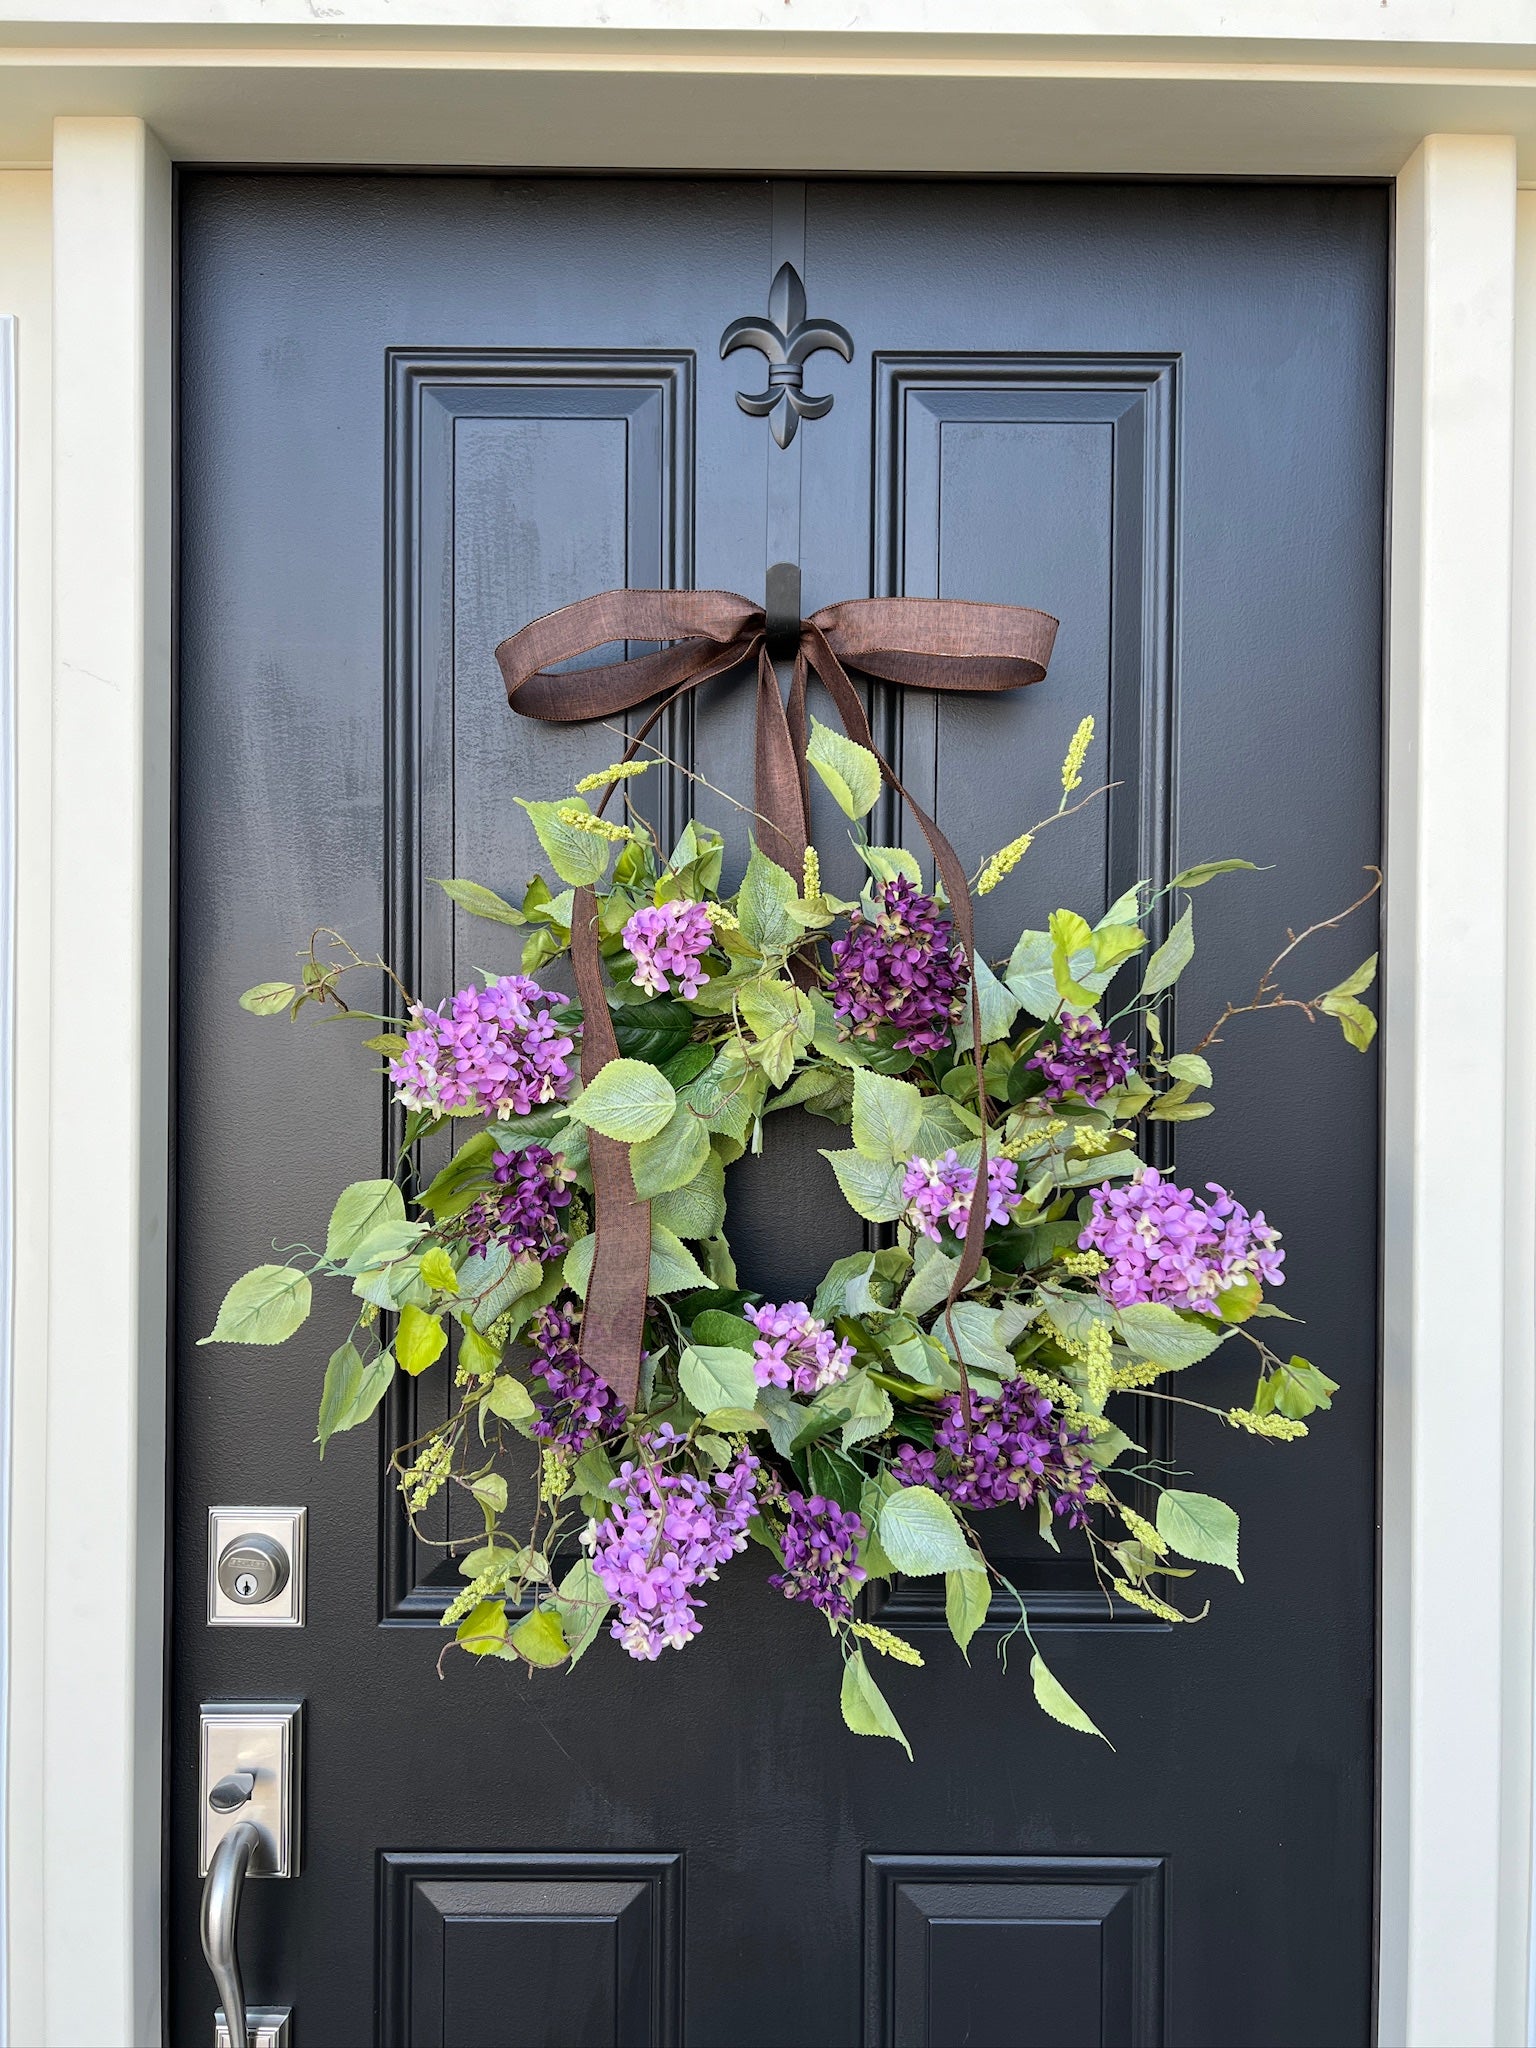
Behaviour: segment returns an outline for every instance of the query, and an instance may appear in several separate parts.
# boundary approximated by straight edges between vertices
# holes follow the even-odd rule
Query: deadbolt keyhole
[[[243,1606],[261,1605],[276,1599],[288,1583],[290,1562],[287,1550],[272,1536],[262,1533],[246,1533],[232,1539],[219,1554],[217,1572],[219,1587],[229,1599]]]

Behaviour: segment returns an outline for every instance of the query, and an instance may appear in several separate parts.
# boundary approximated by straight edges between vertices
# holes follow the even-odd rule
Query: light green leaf
[[[700,1414],[706,1416],[719,1409],[753,1410],[758,1391],[753,1359],[749,1354],[731,1347],[695,1344],[685,1349],[679,1362],[679,1380],[684,1393]]]
[[[459,1291],[458,1277],[450,1257],[441,1246],[433,1246],[422,1255],[420,1263],[421,1277],[427,1285],[439,1291],[457,1295]]]
[[[1226,1567],[1242,1582],[1238,1561],[1239,1517],[1228,1504],[1202,1493],[1168,1490],[1159,1495],[1156,1518],[1157,1531],[1173,1550],[1190,1559]]]
[[[959,1264],[958,1258],[947,1256],[930,1240],[925,1237],[918,1239],[914,1257],[914,1271],[900,1299],[900,1307],[907,1315],[922,1315],[948,1298]]]
[[[1060,908],[1051,914],[1049,921],[1052,975],[1056,992],[1062,1001],[1079,1011],[1092,1009],[1096,999],[1096,992],[1076,978],[1078,954],[1086,954],[1089,966],[1093,964],[1093,930],[1080,915]]]
[[[560,878],[572,886],[595,885],[606,873],[613,846],[606,838],[569,825],[560,818],[559,811],[575,808],[590,814],[590,807],[577,798],[566,799],[561,802],[534,802],[517,797],[516,802],[528,813],[541,844]]]
[[[507,1621],[504,1603],[499,1598],[479,1602],[459,1624],[456,1631],[456,1642],[470,1654],[483,1656],[497,1652],[506,1638]]]
[[[484,1404],[494,1415],[514,1425],[532,1421],[538,1412],[529,1393],[519,1380],[509,1374],[501,1374],[492,1380],[484,1396]]]
[[[512,1630],[507,1640],[510,1648],[531,1665],[540,1668],[551,1668],[565,1662],[571,1653],[563,1630],[559,1613],[553,1608],[540,1607],[525,1615]]]
[[[1367,1050],[1375,1035],[1378,1022],[1369,1008],[1355,999],[1375,980],[1378,957],[1374,952],[1351,975],[1315,1000],[1316,1007],[1339,1021],[1347,1041],[1358,1050]]]
[[[262,1264],[235,1281],[224,1297],[212,1333],[198,1341],[201,1345],[216,1342],[273,1345],[287,1340],[302,1324],[310,1311],[312,1292],[309,1276],[292,1267]]]
[[[1112,1319],[1132,1356],[1171,1370],[1186,1367],[1208,1357],[1223,1342],[1225,1333],[1209,1329],[1197,1320],[1188,1319],[1167,1304],[1141,1303],[1119,1309]]]
[[[860,846],[858,850],[867,868],[878,882],[889,882],[901,876],[921,891],[923,885],[923,874],[918,860],[904,848],[890,847]]]
[[[443,1352],[447,1343],[447,1336],[440,1317],[426,1312],[411,1303],[401,1310],[395,1342],[395,1353],[401,1368],[412,1376],[418,1375],[432,1365]]]
[[[1182,871],[1172,879],[1171,887],[1191,890],[1222,874],[1242,870],[1255,870],[1257,864],[1243,859],[1228,859],[1198,864]]]
[[[873,808],[880,794],[882,778],[878,760],[872,752],[813,718],[806,757],[849,819],[860,819]]]
[[[1021,1007],[1020,999],[1001,982],[980,955],[973,955],[973,971],[981,1018],[981,1042],[983,1046],[1005,1038],[1009,1033]],[[967,1004],[956,1027],[958,1036],[968,1048],[970,1043],[969,1008]]]
[[[620,1058],[608,1061],[569,1108],[570,1117],[611,1138],[631,1145],[654,1137],[667,1125],[676,1107],[676,1093],[659,1070],[640,1060]]]
[[[679,1238],[696,1241],[716,1236],[724,1226],[726,1211],[723,1162],[718,1152],[711,1150],[704,1160],[699,1172],[685,1185],[652,1198],[652,1221],[667,1228]]]
[[[1150,958],[1139,995],[1144,998],[1161,993],[1176,982],[1194,953],[1194,939],[1192,922],[1192,906],[1187,905],[1167,937]]]
[[[1031,1657],[1031,1675],[1037,1704],[1050,1716],[1069,1728],[1107,1740],[1085,1712],[1064,1689],[1045,1664],[1036,1650]]]
[[[884,1163],[870,1160],[857,1151],[822,1149],[822,1155],[832,1166],[845,1199],[855,1213],[871,1221],[893,1221],[902,1214],[906,1205],[901,1191],[905,1168],[898,1162]]]
[[[888,1737],[899,1742],[911,1760],[911,1747],[874,1679],[866,1668],[862,1652],[855,1651],[845,1662],[841,1688],[841,1708],[845,1725],[856,1734]]]
[[[1117,967],[1144,947],[1146,943],[1145,933],[1134,925],[1101,923],[1092,933],[1092,947],[1095,970],[1112,973]]]
[[[933,1334],[951,1356],[958,1356],[965,1365],[1010,1377],[1016,1369],[1011,1355],[1001,1340],[1001,1315],[998,1309],[970,1301],[960,1301],[936,1323]]]
[[[968,1646],[976,1631],[986,1620],[990,1605],[990,1581],[984,1569],[952,1570],[946,1573],[946,1617],[952,1636],[968,1661]]]
[[[586,1293],[596,1249],[595,1234],[590,1233],[570,1243],[563,1262],[563,1282],[578,1299],[584,1300]]]
[[[1007,985],[1029,1014],[1039,1020],[1050,1020],[1060,1010],[1061,1000],[1052,969],[1052,943],[1048,932],[1030,930],[1022,933],[1010,957],[1004,976]]]
[[[334,1352],[326,1368],[316,1433],[322,1459],[332,1435],[356,1427],[372,1415],[393,1377],[396,1363],[387,1350],[366,1365],[350,1340]]]
[[[1326,992],[1326,997],[1317,999],[1320,1004],[1328,997],[1345,997],[1358,996],[1373,984],[1376,977],[1379,955],[1373,952],[1352,974]]]
[[[439,879],[438,884],[456,905],[472,916],[510,926],[524,926],[528,921],[526,915],[489,889],[472,881],[460,879]]]
[[[586,1556],[582,1554],[565,1575],[555,1593],[554,1603],[562,1624],[573,1666],[595,1639],[611,1606],[608,1595]]]
[[[1330,1410],[1332,1395],[1338,1391],[1338,1384],[1301,1356],[1292,1356],[1288,1363],[1279,1367],[1261,1384],[1262,1413],[1272,1409],[1293,1420],[1303,1420],[1317,1409]]]
[[[737,902],[737,913],[743,937],[763,954],[790,949],[803,935],[789,908],[799,899],[796,881],[754,844]]]
[[[469,1491],[482,1505],[498,1515],[504,1513],[507,1507],[508,1493],[506,1478],[500,1473],[483,1473],[470,1482]]]
[[[633,1146],[630,1163],[636,1194],[644,1201],[684,1186],[701,1172],[710,1153],[710,1133],[707,1125],[687,1103],[678,1103],[659,1133]]]
[[[855,1150],[867,1159],[883,1163],[904,1162],[911,1158],[922,1116],[922,1097],[914,1085],[863,1067],[855,1072],[851,1135]]]
[[[653,1216],[648,1283],[648,1293],[655,1296],[709,1286],[709,1277],[699,1266],[693,1255],[673,1232],[656,1222]]]
[[[404,1197],[393,1180],[377,1179],[355,1183],[345,1189],[335,1205],[328,1228],[325,1252],[326,1260],[342,1264],[376,1231],[386,1224],[404,1223],[406,1216]]]
[[[459,1353],[459,1364],[465,1372],[476,1378],[485,1379],[494,1373],[500,1361],[502,1346],[484,1335],[471,1324],[466,1322],[462,1325]]]
[[[841,1434],[842,1449],[850,1451],[855,1445],[881,1433],[893,1421],[893,1409],[888,1392],[869,1378],[865,1371],[854,1372],[839,1388],[827,1390],[827,1398],[835,1398],[845,1418]]]
[[[901,1487],[886,1499],[880,1510],[878,1528],[881,1544],[896,1570],[909,1575],[930,1575],[952,1570],[965,1571],[975,1569],[975,1556],[950,1506],[930,1486]]]
[[[349,1278],[401,1258],[425,1231],[426,1227],[423,1223],[402,1220],[382,1223],[368,1233],[344,1260],[343,1271]]]
[[[241,1007],[253,1015],[262,1016],[279,1014],[287,1010],[297,998],[299,991],[291,981],[270,981],[253,986],[242,993],[238,1000]]]
[[[1189,1053],[1172,1056],[1167,1063],[1167,1070],[1175,1080],[1186,1082],[1193,1086],[1210,1087],[1213,1081],[1212,1071],[1207,1061],[1199,1054]]]

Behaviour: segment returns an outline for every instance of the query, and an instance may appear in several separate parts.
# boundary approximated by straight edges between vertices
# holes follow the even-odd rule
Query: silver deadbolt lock
[[[292,1569],[288,1551],[275,1537],[259,1532],[245,1532],[226,1544],[219,1554],[217,1565],[218,1586],[228,1598],[243,1606],[261,1605],[275,1599],[287,1584]]]

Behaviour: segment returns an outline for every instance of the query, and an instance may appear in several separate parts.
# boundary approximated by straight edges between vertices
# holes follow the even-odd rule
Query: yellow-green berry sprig
[[[1306,1423],[1274,1413],[1260,1414],[1251,1409],[1233,1408],[1226,1412],[1223,1418],[1229,1425],[1255,1436],[1290,1442],[1309,1434]]]
[[[1095,720],[1091,714],[1080,721],[1069,744],[1062,768],[1062,802],[1082,784],[1081,770],[1095,731]]]
[[[575,803],[559,807],[557,815],[560,821],[572,829],[616,843],[634,842],[640,836],[629,827],[596,815]]]
[[[1010,874],[1033,843],[1034,832],[1026,831],[991,856],[982,868],[975,885],[975,894],[988,895]]]
[[[887,1630],[869,1622],[859,1621],[852,1624],[852,1634],[867,1642],[880,1654],[900,1663],[921,1667],[925,1660],[919,1651],[903,1639]]]
[[[812,901],[821,895],[821,873],[817,849],[812,845],[806,845],[803,861],[802,897],[808,901]]]
[[[452,1444],[446,1436],[435,1435],[414,1462],[402,1472],[399,1484],[408,1511],[414,1514],[426,1505],[444,1485],[451,1474],[453,1454]]]
[[[539,1497],[541,1504],[555,1503],[563,1498],[571,1483],[572,1464],[568,1455],[562,1448],[546,1444],[541,1451],[539,1473]]]
[[[642,774],[656,763],[648,759],[615,764],[596,773],[583,777],[574,785],[575,793],[585,794],[622,780]]]
[[[1094,1278],[1107,1269],[1109,1262],[1100,1252],[1090,1250],[1058,1253],[1055,1263],[1068,1278]]]
[[[1171,1622],[1183,1622],[1192,1619],[1142,1588],[1121,1580],[1114,1580],[1114,1590],[1119,1596],[1135,1606],[1163,1620]]]
[[[1133,1537],[1155,1556],[1162,1557],[1167,1555],[1168,1545],[1155,1526],[1133,1508],[1116,1499],[1114,1504],[1120,1518]]]
[[[717,930],[731,932],[740,931],[739,919],[725,905],[713,901],[707,901],[704,905],[706,915]]]
[[[509,1550],[505,1555],[505,1561],[498,1560],[485,1568],[458,1593],[443,1614],[441,1625],[447,1627],[452,1626],[473,1610],[483,1600],[491,1598],[500,1592],[510,1578],[514,1554]]]

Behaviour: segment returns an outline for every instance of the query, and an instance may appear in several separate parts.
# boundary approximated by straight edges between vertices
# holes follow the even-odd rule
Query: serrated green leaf
[[[679,1238],[696,1241],[717,1236],[724,1225],[726,1214],[724,1164],[717,1150],[709,1150],[696,1176],[683,1186],[652,1197],[652,1221],[668,1229]]]
[[[1161,993],[1176,982],[1194,953],[1194,939],[1192,922],[1192,906],[1187,905],[1167,937],[1150,958],[1139,994],[1144,999]]]
[[[1212,1496],[1179,1490],[1166,1490],[1159,1496],[1155,1526],[1166,1543],[1184,1557],[1228,1568],[1241,1583],[1242,1576],[1238,1562],[1239,1517],[1234,1509]]]
[[[636,1194],[645,1201],[683,1186],[698,1176],[710,1154],[710,1133],[707,1125],[687,1103],[677,1103],[665,1125],[653,1136],[633,1146],[629,1158]]]
[[[516,802],[527,812],[542,846],[560,878],[574,887],[595,885],[606,873],[614,845],[604,837],[574,827],[560,819],[560,811],[576,808],[590,815],[590,807],[577,798],[566,799],[561,802],[536,802],[517,797]]]
[[[1060,908],[1051,914],[1049,921],[1051,972],[1056,992],[1060,999],[1080,1011],[1093,1009],[1097,992],[1076,978],[1077,957],[1086,953],[1089,964],[1093,962],[1093,930],[1080,915]]]
[[[932,1575],[952,1570],[965,1571],[974,1569],[976,1558],[950,1506],[929,1486],[902,1487],[887,1497],[880,1510],[878,1528],[881,1545],[897,1571],[910,1575]]]
[[[732,1347],[694,1344],[684,1350],[679,1361],[679,1381],[686,1396],[701,1415],[707,1416],[719,1409],[753,1410],[758,1392],[753,1360],[750,1355]]]
[[[1017,995],[1002,982],[979,955],[973,955],[973,972],[981,1019],[981,1045],[986,1046],[1007,1037],[1020,1011],[1021,1003]],[[968,1050],[970,1045],[969,1008],[967,1004],[956,1027],[957,1036]]]
[[[919,890],[923,888],[923,876],[919,862],[908,850],[897,847],[858,846],[858,850],[866,866],[877,882],[887,882],[903,877]]]
[[[393,1377],[396,1363],[387,1350],[366,1365],[350,1340],[331,1355],[324,1379],[317,1428],[317,1440],[322,1459],[332,1435],[354,1428],[373,1414]]]
[[[887,1737],[899,1742],[911,1760],[911,1747],[874,1679],[867,1670],[862,1652],[855,1651],[845,1662],[841,1690],[841,1711],[846,1726],[856,1734]]]
[[[501,1374],[492,1380],[484,1395],[484,1405],[497,1417],[515,1425],[533,1420],[538,1411],[528,1391],[519,1380],[509,1374]]]
[[[495,1653],[505,1641],[507,1630],[507,1619],[504,1602],[498,1598],[479,1602],[457,1626],[456,1642],[471,1654],[481,1656]]]
[[[1085,1712],[1066,1691],[1045,1664],[1036,1650],[1031,1657],[1031,1676],[1037,1704],[1051,1717],[1069,1728],[1107,1740]]]
[[[454,878],[438,880],[437,884],[457,906],[468,914],[484,920],[517,927],[527,925],[528,919],[523,911],[515,908],[494,892],[472,881]]]
[[[839,1411],[844,1417],[841,1432],[841,1445],[845,1451],[881,1433],[893,1421],[893,1409],[888,1392],[863,1371],[852,1373],[841,1386],[827,1390],[826,1398],[835,1400]]]
[[[1004,977],[1007,986],[1030,1015],[1041,1021],[1052,1019],[1061,1007],[1061,1001],[1052,969],[1052,945],[1050,935],[1045,931],[1028,930],[1021,934],[1007,965]]]
[[[442,1354],[447,1344],[447,1335],[439,1316],[426,1312],[413,1304],[407,1304],[401,1311],[394,1347],[397,1359],[402,1369],[413,1377],[428,1369]]]
[[[608,1595],[586,1556],[582,1555],[564,1576],[555,1592],[554,1603],[561,1621],[573,1666],[596,1638],[611,1605]]]
[[[960,1301],[936,1322],[933,1334],[951,1356],[956,1356],[969,1368],[977,1368],[1003,1376],[1011,1376],[1015,1369],[1014,1362],[1001,1337],[1002,1320],[999,1309],[970,1301]]]
[[[648,1285],[648,1294],[655,1296],[709,1286],[709,1278],[683,1243],[673,1232],[656,1222],[653,1214]]]
[[[968,1661],[968,1647],[977,1630],[986,1620],[990,1605],[991,1586],[987,1573],[983,1569],[951,1570],[946,1573],[946,1618],[951,1634]]]
[[[933,1242],[925,1237],[919,1239],[915,1250],[913,1274],[900,1298],[900,1307],[906,1315],[922,1315],[948,1298],[959,1263],[958,1259],[942,1253]]]
[[[334,1208],[327,1231],[325,1258],[334,1263],[343,1263],[376,1231],[386,1224],[404,1224],[406,1216],[403,1194],[393,1180],[375,1179],[352,1184],[343,1191]]]
[[[296,1001],[299,991],[291,981],[270,981],[253,986],[242,993],[238,1000],[241,1007],[251,1014],[261,1016],[282,1014]]]
[[[1315,1007],[1338,1020],[1348,1044],[1361,1051],[1368,1049],[1377,1031],[1377,1020],[1368,1007],[1349,994],[1332,991],[1316,999]]]
[[[552,1668],[566,1661],[570,1652],[558,1612],[554,1608],[538,1607],[523,1617],[512,1630],[507,1639],[508,1645],[519,1656],[536,1668]]]
[[[295,1268],[264,1263],[241,1277],[226,1293],[211,1333],[198,1341],[202,1346],[213,1342],[270,1345],[283,1342],[301,1326],[310,1312],[312,1293],[310,1278]]]
[[[1293,1356],[1287,1363],[1273,1371],[1263,1383],[1265,1398],[1263,1413],[1273,1409],[1291,1420],[1302,1420],[1319,1409],[1326,1411],[1331,1407],[1331,1398],[1338,1390],[1338,1384],[1304,1358]]]
[[[902,1190],[905,1169],[899,1162],[876,1162],[856,1151],[822,1149],[822,1155],[831,1164],[844,1197],[854,1212],[869,1221],[893,1221],[903,1213],[906,1205]]]
[[[1172,1056],[1167,1062],[1167,1071],[1177,1081],[1185,1082],[1192,1086],[1209,1087],[1213,1084],[1212,1071],[1208,1063],[1201,1055],[1189,1053]]]
[[[1171,1370],[1186,1367],[1207,1358],[1224,1340],[1224,1332],[1212,1330],[1199,1321],[1188,1319],[1166,1304],[1140,1303],[1116,1311],[1111,1319],[1133,1357]],[[1054,1320],[1054,1309],[1048,1305],[1048,1312]]]
[[[563,1261],[564,1284],[580,1300],[584,1301],[596,1250],[596,1234],[589,1233],[570,1243]]]
[[[736,912],[744,939],[763,954],[790,949],[803,933],[788,908],[799,898],[796,881],[754,844],[737,902]]]
[[[922,1096],[914,1085],[863,1067],[855,1071],[851,1133],[854,1149],[868,1160],[884,1163],[905,1163],[912,1155],[923,1112]]]
[[[458,1277],[450,1257],[441,1246],[432,1246],[421,1256],[420,1273],[425,1284],[438,1291],[456,1295],[459,1291]]]
[[[621,1057],[607,1062],[569,1108],[571,1118],[613,1139],[633,1145],[658,1135],[672,1117],[677,1104],[676,1092],[662,1074],[645,1062]]]
[[[860,819],[873,808],[880,794],[882,779],[879,763],[875,755],[843,734],[813,719],[805,758],[822,780],[840,807],[850,819]]]
[[[719,1309],[704,1309],[695,1317],[692,1328],[693,1339],[698,1345],[725,1346],[750,1354],[757,1337],[755,1327],[744,1318]]]

